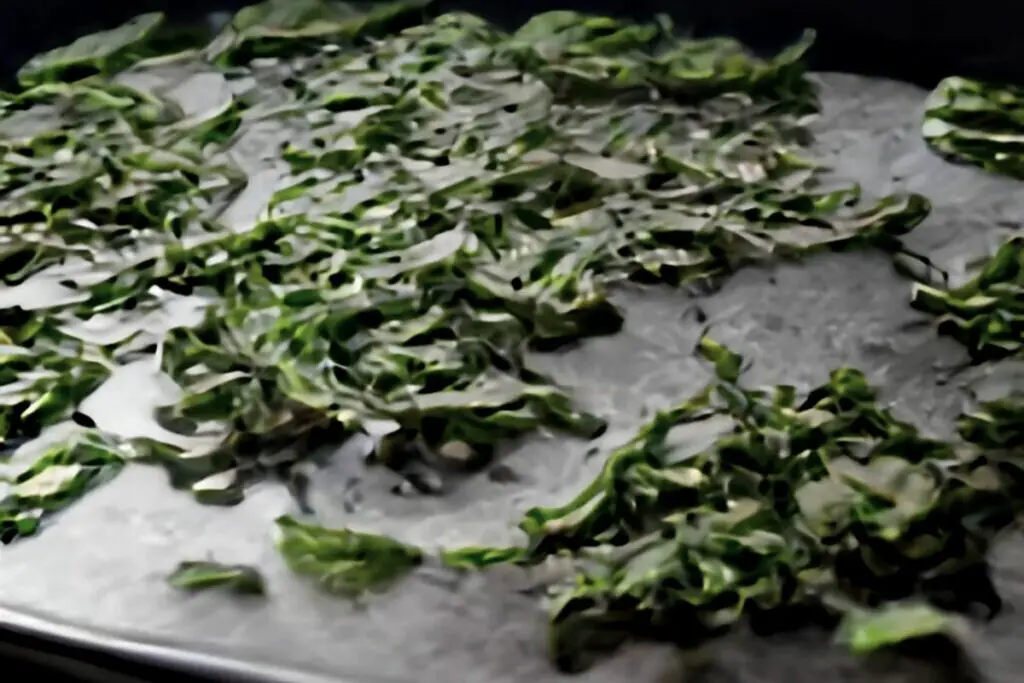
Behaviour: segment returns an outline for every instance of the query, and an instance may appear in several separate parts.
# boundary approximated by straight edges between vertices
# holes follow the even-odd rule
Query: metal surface
[[[169,488],[161,470],[135,465],[60,516],[39,537],[0,549],[0,627],[137,660],[188,667],[219,680],[286,681],[545,683],[561,680],[544,657],[544,611],[527,589],[538,579],[506,568],[453,583],[428,567],[389,593],[359,607],[327,597],[283,567],[269,536],[274,517],[294,510],[284,490],[269,483],[231,510],[203,507]],[[752,379],[806,386],[824,380],[829,370],[844,363],[866,370],[903,415],[930,431],[947,431],[962,402],[956,386],[937,386],[932,364],[956,362],[962,351],[927,330],[907,331],[909,287],[881,254],[851,253],[739,273],[720,293],[699,302],[716,323],[713,335],[753,360]],[[953,269],[1024,219],[1024,196],[1016,183],[945,163],[927,152],[918,133],[924,91],[906,84],[827,74],[822,76],[825,113],[818,127],[817,156],[835,168],[834,179],[860,181],[869,197],[900,189],[925,192],[935,203],[934,215],[913,235],[913,245]],[[385,532],[428,547],[513,541],[516,519],[529,506],[564,501],[598,470],[601,458],[587,458],[591,444],[538,437],[522,444],[503,461],[518,475],[518,482],[498,483],[482,475],[462,481],[444,498],[402,498],[391,495],[386,472],[364,472],[351,453],[340,452],[316,481],[311,499],[321,522]],[[613,419],[599,446],[612,447],[628,438],[647,412],[686,397],[706,380],[706,369],[689,355],[700,329],[687,312],[693,302],[681,293],[659,289],[630,289],[616,295],[627,314],[625,330],[617,336],[590,341],[571,352],[536,357],[537,364],[575,392],[587,407]],[[830,647],[826,634],[802,632],[762,640],[740,632],[713,645],[703,663],[704,680],[714,683],[830,680],[871,683],[949,680],[945,672],[916,660],[890,659],[868,666]],[[266,601],[242,600],[214,593],[186,597],[166,586],[163,578],[178,561],[208,557],[260,566],[271,591]],[[574,680],[598,683],[626,680],[649,683],[684,680],[691,666],[666,647],[633,646]],[[1013,609],[977,634],[982,667],[993,680],[1015,681],[1024,659],[1011,634],[1023,624]],[[137,392],[110,390],[90,415],[128,431],[147,403]],[[1010,606],[1024,601],[1024,587],[1011,571],[1024,546],[1012,538],[998,551],[999,581]],[[346,513],[342,492],[354,474],[362,478],[357,512]]]

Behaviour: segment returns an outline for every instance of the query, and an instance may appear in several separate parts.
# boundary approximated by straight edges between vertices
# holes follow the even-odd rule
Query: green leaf
[[[346,529],[330,529],[301,523],[289,517],[280,517],[276,521],[280,535],[278,547],[289,567],[295,572],[314,577],[326,591],[348,597],[357,597],[367,592],[376,592],[387,588],[421,564],[424,554],[418,549],[383,536],[357,532]]]
[[[528,564],[569,559],[572,578],[556,586],[551,615],[552,656],[569,671],[635,632],[666,638],[684,632],[688,642],[699,642],[730,627],[747,614],[767,615],[812,603],[831,610],[838,603],[851,610],[839,636],[858,652],[947,631],[950,617],[918,602],[931,585],[954,586],[957,600],[975,600],[974,589],[963,573],[985,566],[979,550],[1011,518],[1009,501],[996,502],[991,493],[1012,485],[969,448],[928,439],[875,403],[875,394],[862,373],[846,367],[832,372],[829,381],[799,400],[791,386],[749,390],[740,383],[742,362],[737,353],[705,337],[698,348],[717,371],[712,383],[675,408],[658,414],[629,441],[610,455],[600,475],[573,500],[559,508],[529,510],[520,526],[529,538],[523,550],[474,548],[444,551],[461,568],[481,568],[501,561]],[[975,522],[952,528],[943,521],[953,509]],[[861,607],[894,598],[910,601],[871,612]]]
[[[890,604],[873,610],[853,610],[847,614],[839,628],[838,639],[857,654],[865,654],[912,640],[936,635],[951,636],[956,622],[954,617],[927,604],[917,603]]]

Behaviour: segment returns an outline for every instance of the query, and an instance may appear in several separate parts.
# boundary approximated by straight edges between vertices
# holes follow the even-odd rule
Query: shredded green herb
[[[610,455],[600,476],[564,507],[528,510],[520,526],[529,540],[517,554],[510,549],[456,551],[452,566],[484,568],[495,560],[531,564],[555,557],[569,558],[573,568],[563,586],[555,586],[551,619],[551,657],[565,670],[576,670],[594,647],[604,651],[636,635],[691,645],[728,628],[744,617],[768,623],[801,610],[827,619],[848,615],[845,637],[858,652],[914,637],[939,634],[953,619],[931,608],[906,606],[923,597],[948,609],[964,609],[977,602],[994,612],[1001,606],[988,577],[985,556],[992,539],[1017,515],[1021,479],[992,457],[985,444],[948,443],[928,438],[878,404],[875,392],[860,372],[846,367],[832,372],[829,382],[800,397],[792,386],[753,390],[740,383],[741,357],[706,337],[699,350],[716,367],[717,379],[679,406],[656,415],[633,439]],[[880,605],[893,612],[872,613],[870,608]],[[1017,461],[1008,453],[1004,464]]]
[[[117,367],[157,349],[160,366],[185,393],[155,416],[161,428],[180,435],[220,430],[224,438],[201,453],[151,439],[129,443],[134,457],[162,461],[203,503],[236,504],[246,484],[269,473],[281,474],[313,444],[362,430],[368,422],[390,425],[375,458],[394,468],[441,453],[468,452],[467,464],[481,463],[506,440],[544,425],[588,438],[603,431],[603,418],[577,412],[569,395],[527,366],[523,352],[617,331],[624,319],[606,295],[615,282],[716,283],[744,263],[858,243],[900,252],[899,238],[924,218],[928,203],[920,196],[890,197],[857,209],[858,189],[816,190],[816,166],[803,157],[804,118],[816,105],[799,60],[810,38],[766,62],[748,56],[731,40],[675,40],[663,25],[637,26],[560,11],[540,16],[510,35],[468,15],[445,15],[421,24],[421,3],[397,3],[362,13],[345,4],[270,2],[245,9],[207,47],[149,56],[163,34],[159,15],[147,15],[113,32],[43,55],[22,70],[23,90],[10,98],[1,121],[2,328],[12,361],[4,364],[4,441],[13,443],[63,419]],[[239,162],[263,125],[286,131],[272,161],[281,171],[266,189]],[[138,86],[171,63],[196,71],[211,99],[200,107],[170,88]],[[158,322],[172,304],[197,311],[195,323]],[[26,306],[26,299],[43,286],[48,300]],[[290,447],[293,457],[263,457]]]
[[[0,542],[36,533],[46,513],[63,507],[131,460],[156,461],[203,504],[236,505],[254,480],[277,475],[299,490],[300,464],[318,444],[366,434],[375,440],[371,460],[402,472],[419,462],[477,468],[507,441],[542,427],[589,439],[605,430],[604,417],[579,411],[571,394],[528,366],[527,353],[619,331],[625,321],[609,294],[625,281],[708,293],[746,264],[803,257],[828,249],[868,247],[931,265],[900,242],[930,211],[922,195],[891,196],[862,205],[858,187],[824,190],[807,151],[817,96],[801,62],[813,34],[768,60],[752,57],[736,41],[680,39],[666,21],[637,25],[569,12],[546,12],[510,34],[466,13],[431,16],[426,1],[363,6],[314,0],[271,0],[240,11],[218,35],[170,28],[157,12],[35,58],[19,72],[20,91],[0,97],[0,454],[11,454],[47,428],[71,420],[81,428],[71,440],[47,450],[0,489]],[[843,368],[803,398],[788,386],[754,390],[741,384],[741,357],[704,336],[700,349],[718,379],[677,408],[661,413],[609,458],[602,474],[565,507],[527,512],[522,547],[447,549],[439,559],[460,571],[567,557],[572,567],[565,585],[553,588],[551,656],[562,669],[578,669],[584,652],[637,636],[693,643],[746,618],[765,619],[802,608],[845,618],[840,637],[862,652],[911,638],[952,632],[946,609],[977,601],[999,608],[984,565],[987,547],[1017,512],[1016,399],[997,397],[961,419],[959,442],[928,439],[881,407],[860,371]],[[279,547],[290,568],[352,598],[392,585],[425,561],[424,551],[388,538],[347,529],[330,530],[285,517],[278,520]],[[1020,253],[1011,241],[973,282],[957,290],[918,285],[913,300],[980,356],[1017,354],[1020,343],[1014,312]],[[930,143],[949,156],[1015,174],[1014,94],[950,78],[931,101],[924,132]],[[124,438],[105,432],[80,410],[82,402],[123,367],[142,361],[155,363],[182,393],[151,416],[166,438]],[[211,563],[184,563],[170,578],[174,586],[264,592],[255,569]],[[208,436],[202,447],[181,445],[196,435]]]

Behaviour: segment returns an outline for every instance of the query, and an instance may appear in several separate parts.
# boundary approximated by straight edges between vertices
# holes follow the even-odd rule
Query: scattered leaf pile
[[[1024,286],[1024,242],[1020,235],[1013,235],[994,254],[976,264],[972,279],[959,287],[945,290],[923,285],[915,286],[913,301],[915,307],[938,317],[939,331],[951,336],[963,344],[975,364],[995,362],[985,367],[986,375],[974,390],[978,408],[960,421],[959,430],[966,438],[1000,452],[1020,447],[1024,441],[1019,426],[1024,418],[1020,364],[1024,343],[1024,309],[1021,305],[1021,293]],[[939,152],[955,160],[968,163],[1018,179],[1024,179],[1024,89],[952,77],[944,80],[928,98],[923,128],[924,138]]]
[[[284,473],[318,442],[367,429],[383,439],[375,457],[393,467],[447,449],[482,459],[505,440],[543,425],[590,437],[602,431],[602,419],[575,411],[569,396],[525,365],[524,352],[619,329],[623,317],[608,299],[607,286],[624,279],[673,285],[715,282],[749,261],[853,244],[901,250],[899,241],[929,210],[920,196],[894,197],[857,209],[858,189],[816,190],[816,168],[800,155],[815,97],[799,60],[811,37],[767,62],[748,56],[733,40],[681,41],[663,24],[637,26],[565,12],[548,12],[510,35],[464,13],[424,20],[423,2],[400,2],[366,9],[314,0],[274,0],[242,10],[216,37],[170,29],[157,13],[33,59],[21,72],[22,91],[3,98],[0,125],[0,303],[2,442],[9,450],[74,414],[87,432],[95,426],[75,409],[100,383],[125,365],[152,357],[184,393],[154,416],[167,439],[92,434],[119,458],[155,458],[171,467],[175,486],[192,487],[201,502],[235,504],[254,477]],[[16,492],[4,504],[5,525],[20,532],[29,509]],[[67,477],[93,476],[98,460],[65,456]],[[208,437],[201,448],[179,445],[197,434]]]
[[[345,529],[331,530],[297,521],[289,517],[281,517],[277,521],[279,535],[278,546],[290,567],[295,572],[316,577],[321,586],[330,592],[347,597],[357,597],[369,591],[377,591],[386,588],[423,562],[423,552],[419,549],[399,542],[385,536],[357,532]]]
[[[1024,444],[1024,434],[1019,426],[1024,418],[1020,364],[1024,342],[1024,309],[1021,304],[1021,293],[1024,289],[1024,242],[1020,235],[1013,235],[993,255],[975,264],[972,278],[959,287],[943,289],[925,285],[915,285],[913,306],[937,317],[939,331],[952,337],[964,345],[974,365],[985,363],[985,376],[973,389],[977,403],[976,409],[961,419],[957,428],[964,437],[995,452],[1005,453]],[[982,83],[952,76],[944,80],[928,98],[923,129],[924,137],[938,152],[956,161],[974,164],[991,171],[1024,180],[1024,90],[1018,87]]]
[[[638,635],[691,644],[730,626],[745,615],[766,624],[802,609],[808,614],[848,613],[853,621],[846,636],[858,649],[870,649],[863,639],[881,646],[894,628],[907,632],[941,633],[950,619],[914,601],[924,597],[939,605],[960,610],[978,602],[994,613],[1001,605],[987,577],[985,556],[993,536],[1014,518],[1022,480],[1019,457],[1012,451],[993,452],[927,438],[880,406],[864,375],[853,369],[834,370],[829,381],[800,400],[791,386],[749,390],[739,383],[742,358],[705,337],[699,351],[716,366],[717,379],[679,407],[659,414],[630,442],[610,455],[601,475],[576,498],[560,508],[529,510],[520,526],[530,540],[522,550],[475,548],[449,552],[444,559],[461,569],[508,561],[530,564],[552,556],[570,557],[575,569],[571,580],[554,597],[551,638],[552,657],[564,669],[575,670],[590,649],[604,650],[626,638]],[[880,605],[891,611],[870,617],[863,610]]]
[[[968,383],[967,387],[973,399],[972,409],[958,419],[957,428],[961,437],[985,450],[990,458],[1009,462],[1024,443],[1024,353],[1024,308],[1020,305],[1024,282],[1024,243],[1019,235],[1007,240],[992,257],[980,263],[973,278],[959,287],[945,290],[922,284],[915,285],[912,303],[918,309],[936,316],[938,330],[963,344],[974,365],[980,365],[981,376]]]
[[[985,556],[995,536],[1019,513],[1024,476],[1018,452],[967,432],[965,441],[951,443],[928,438],[878,404],[875,392],[860,372],[846,367],[833,372],[828,382],[800,397],[791,385],[755,390],[741,383],[742,357],[704,336],[697,352],[714,366],[715,378],[678,407],[658,413],[633,439],[610,454],[600,475],[574,499],[562,507],[529,510],[520,525],[528,540],[521,547],[467,547],[441,551],[440,562],[454,569],[473,572],[501,564],[529,566],[552,561],[565,568],[566,579],[551,586],[550,648],[553,661],[564,671],[577,671],[629,638],[647,637],[688,646],[725,631],[744,617],[765,628],[809,618],[839,626],[836,637],[860,654],[925,636],[957,638],[961,620],[953,613],[980,604],[994,615],[1002,604],[989,578]],[[426,552],[385,537],[342,529],[327,529],[285,517],[278,520],[280,549],[293,570],[314,577],[329,591],[351,598],[387,587],[424,562]],[[202,587],[233,577],[231,570],[203,566],[199,576],[185,575]],[[183,584],[180,570],[171,583]]]

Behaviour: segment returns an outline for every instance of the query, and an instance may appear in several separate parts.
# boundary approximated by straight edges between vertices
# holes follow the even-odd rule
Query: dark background
[[[696,35],[733,35],[760,52],[770,53],[795,40],[806,27],[818,30],[818,41],[810,57],[812,69],[849,72],[907,80],[926,87],[951,74],[1024,84],[1024,42],[1020,36],[1019,12],[1010,12],[1007,0],[974,0],[970,3],[941,0],[713,0],[696,3],[677,0],[564,0],[557,2],[541,0],[440,0],[439,9],[469,11],[511,29],[535,14],[554,9],[568,9],[598,14],[648,19],[659,13],[669,14],[678,26],[690,27]],[[34,54],[68,43],[80,35],[115,26],[139,14],[158,10],[181,22],[200,21],[213,11],[231,12],[251,2],[232,0],[7,0],[0,3],[0,84],[11,85],[15,71]],[[48,673],[54,680],[107,681],[203,680],[195,666],[173,672],[107,654],[91,653],[69,642],[46,642],[40,633],[0,626],[0,669],[13,680],[28,680]],[[223,671],[210,672],[208,680],[239,680]]]
[[[670,14],[678,25],[689,26],[699,35],[732,35],[761,51],[772,51],[796,39],[805,27],[816,28],[820,37],[811,57],[813,69],[885,76],[929,86],[944,76],[955,75],[1024,83],[1024,42],[1021,38],[1021,12],[1009,10],[1020,5],[1009,0],[704,0],[698,2],[681,0],[439,0],[439,9],[470,11],[511,29],[534,14],[553,9],[568,9],[600,14],[648,19],[658,13]],[[238,0],[8,0],[0,3],[0,79],[8,79],[32,54],[67,43],[80,35],[116,25],[139,14],[159,10],[184,21],[199,20],[213,11],[232,11],[253,1]]]

